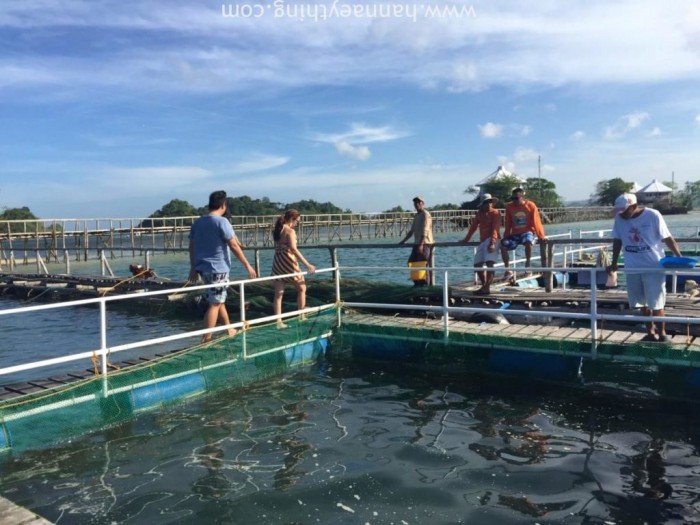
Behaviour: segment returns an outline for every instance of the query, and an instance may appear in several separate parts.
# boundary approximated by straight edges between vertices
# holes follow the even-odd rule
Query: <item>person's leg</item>
[[[506,247],[502,247],[501,250],[501,255],[504,265],[506,271],[509,271],[509,255],[508,250]]]
[[[655,331],[654,323],[652,321],[648,321],[650,322],[645,323],[647,335],[654,337]],[[652,314],[652,310],[645,306],[641,307],[641,312],[643,316],[651,316]]]
[[[297,306],[298,310],[303,310],[306,306],[306,284],[303,282],[296,282],[297,294]],[[301,319],[305,319],[305,314],[301,314]]]
[[[643,275],[642,279],[644,284],[646,303],[651,316],[658,317],[663,317],[665,316],[666,278],[664,274],[658,273],[649,273]],[[665,340],[666,336],[665,322],[661,321],[656,321],[658,324],[658,329],[656,332],[660,340]]]
[[[494,261],[488,261],[484,264],[491,270],[485,271],[484,288],[485,292],[490,293],[490,287],[495,277],[495,273],[493,269],[494,265]]]
[[[219,312],[221,304],[210,304],[204,316],[204,328],[212,328],[216,326],[216,321],[219,316]],[[202,335],[201,342],[203,343],[211,341],[213,334],[208,332],[207,334]]]
[[[486,283],[486,279],[485,272],[482,270],[478,270],[475,272],[478,278],[479,284],[480,282],[482,289]],[[482,264],[484,263],[480,262],[474,264],[475,267],[480,268],[484,265]]]
[[[661,321],[659,322],[659,326],[658,335],[660,340],[666,337],[666,335],[665,322]],[[663,309],[660,309],[656,310],[652,310],[652,315],[656,317],[664,317],[665,315],[665,310]]]
[[[531,266],[532,244],[531,242],[527,242],[523,243],[525,254],[525,267],[529,268]]]
[[[220,320],[222,325],[229,325],[230,321],[226,306],[226,303],[221,303],[219,310],[218,319]],[[235,328],[227,328],[227,335],[232,336],[236,335],[237,331]]]
[[[277,316],[277,325],[280,329],[286,327],[281,318],[282,308],[282,300],[284,292],[284,287],[285,283],[278,279],[275,283],[275,291],[273,301],[273,311],[275,316]]]

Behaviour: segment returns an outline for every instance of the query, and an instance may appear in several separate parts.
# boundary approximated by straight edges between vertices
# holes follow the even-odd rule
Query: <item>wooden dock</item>
[[[46,262],[63,262],[68,258],[78,261],[99,257],[103,251],[109,257],[142,255],[147,251],[171,252],[187,250],[190,226],[197,217],[166,217],[162,218],[104,218],[82,219],[18,220],[0,221],[0,267],[31,263],[39,257]],[[304,246],[352,241],[402,237],[410,229],[414,214],[410,212],[377,213],[304,214],[298,230],[299,244]],[[250,248],[273,247],[272,230],[277,216],[232,216],[230,220],[242,244]],[[609,207],[582,207],[578,208],[547,208],[540,211],[548,223],[575,222],[609,217]],[[463,231],[475,214],[475,210],[433,210],[432,214],[434,233]]]

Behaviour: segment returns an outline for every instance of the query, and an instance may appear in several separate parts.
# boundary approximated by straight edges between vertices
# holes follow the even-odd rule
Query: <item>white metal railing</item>
[[[597,358],[598,336],[597,321],[613,321],[625,323],[636,322],[661,322],[700,325],[700,318],[681,316],[651,316],[611,314],[600,314],[597,309],[597,290],[595,277],[600,268],[575,268],[577,272],[589,272],[591,276],[589,311],[580,313],[574,312],[559,312],[550,310],[516,309],[501,309],[497,311],[505,316],[542,316],[569,319],[589,320],[591,334],[591,353],[586,355],[593,359]],[[456,307],[450,305],[448,284],[450,271],[480,270],[484,272],[484,268],[467,268],[461,267],[441,268],[435,267],[426,270],[443,272],[442,305],[438,306],[412,304],[408,305],[383,303],[349,302],[342,302],[344,306],[357,308],[376,309],[388,309],[422,311],[438,311],[443,317],[443,327],[445,339],[449,337],[449,318],[452,313],[493,313],[495,309],[486,307]],[[675,290],[675,282],[678,275],[691,275],[700,279],[700,269],[683,269],[648,268],[634,270],[672,275]],[[388,270],[402,270],[403,266],[393,268],[364,266],[362,267],[340,267],[340,270],[367,271]],[[562,268],[546,267],[537,269],[546,272],[561,272]]]
[[[246,280],[229,281],[226,285],[238,288],[240,301],[240,320],[231,324],[117,345],[110,346],[108,340],[107,307],[109,303],[165,295],[175,295],[222,286],[218,284],[189,286],[182,288],[152,291],[135,294],[109,296],[0,310],[0,317],[88,305],[98,305],[100,316],[100,347],[94,350],[0,368],[0,376],[90,358],[96,355],[100,358],[102,377],[108,377],[108,356],[116,353],[194,337],[230,329],[262,324],[303,314],[327,310],[341,304],[341,272],[383,272],[390,271],[407,272],[406,267],[366,266],[335,266],[315,271],[319,274],[333,273],[335,288],[335,302],[315,307],[247,320],[245,312],[245,287],[249,284],[276,280],[281,276],[272,276]],[[597,344],[597,321],[637,322],[664,321],[668,323],[700,324],[700,318],[681,316],[653,317],[636,315],[600,314],[597,310],[597,292],[595,275],[600,268],[588,268],[575,268],[577,272],[587,271],[591,273],[590,308],[589,312],[560,312],[548,310],[516,309],[499,310],[504,316],[542,316],[584,320],[589,320],[591,332],[591,357],[596,358]],[[441,273],[443,278],[442,287],[442,304],[437,306],[430,305],[354,302],[344,302],[345,306],[358,308],[430,311],[436,311],[443,315],[443,327],[445,338],[449,337],[451,315],[455,313],[494,313],[493,308],[471,306],[467,307],[451,306],[449,290],[450,274],[460,274],[485,269],[470,267],[430,267],[425,269]],[[648,268],[644,272],[660,272],[674,276],[691,276],[700,279],[700,269],[678,269]],[[545,267],[537,270],[547,272],[561,272],[563,268]],[[243,339],[244,357],[248,353]]]
[[[215,287],[221,287],[223,283],[204,285],[198,285],[172,289],[152,291],[135,294],[117,295],[31,306],[0,310],[0,319],[4,316],[98,304],[100,323],[100,348],[88,351],[23,364],[0,368],[0,376],[90,358],[96,355],[100,358],[100,368],[102,376],[106,377],[108,373],[108,356],[116,353],[223,331],[261,324],[302,314],[318,312],[334,307],[336,303],[287,312],[279,316],[273,315],[247,320],[245,313],[245,285],[253,283],[258,283],[296,275],[290,274],[283,276],[272,276],[246,280],[227,281],[226,286],[238,286],[240,301],[240,320],[233,323],[167,336],[143,340],[109,347],[107,335],[108,330],[106,313],[108,303],[120,301],[138,300],[142,298],[166,295],[174,295],[204,290]],[[336,268],[316,270],[316,274],[334,272]],[[248,355],[244,340],[244,356]],[[336,288],[339,292],[339,283]]]

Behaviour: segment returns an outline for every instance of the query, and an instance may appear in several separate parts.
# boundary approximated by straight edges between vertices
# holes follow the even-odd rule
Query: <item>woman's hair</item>
[[[275,224],[273,234],[273,238],[275,241],[279,241],[284,224],[291,220],[298,218],[301,214],[295,209],[288,209],[285,213],[279,216]]]

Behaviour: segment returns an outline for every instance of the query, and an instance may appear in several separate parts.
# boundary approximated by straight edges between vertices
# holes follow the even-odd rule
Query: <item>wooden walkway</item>
[[[343,329],[356,335],[363,334],[368,337],[385,337],[401,339],[402,335],[407,339],[461,346],[514,350],[526,352],[591,357],[591,327],[553,325],[549,324],[503,324],[449,320],[449,337],[444,338],[444,320],[412,317],[385,316],[374,314],[352,312],[343,318]],[[597,358],[623,362],[650,364],[667,364],[688,367],[700,367],[700,336],[676,334],[666,343],[647,343],[641,341],[645,334],[643,331],[599,328],[597,334]]]

